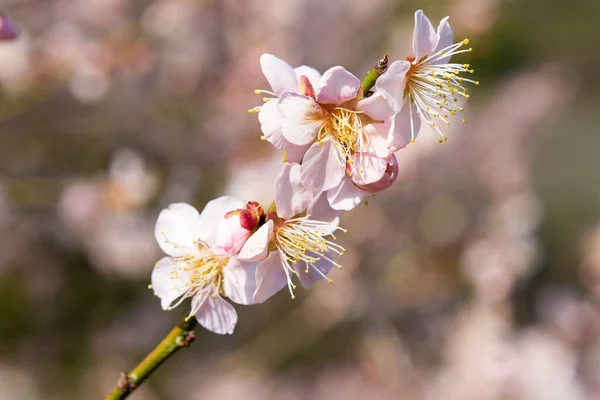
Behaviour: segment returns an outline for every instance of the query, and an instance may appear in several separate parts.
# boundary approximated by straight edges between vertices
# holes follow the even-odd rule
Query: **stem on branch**
[[[365,96],[369,91],[375,84],[377,79],[387,70],[388,66],[388,57],[386,53],[377,63],[374,67],[371,68],[366,75],[361,84]]]
[[[193,317],[183,321],[174,328],[154,349],[150,354],[129,373],[122,373],[117,385],[111,393],[104,400],[111,400],[124,399],[130,394],[163,362],[180,349],[184,347],[188,347],[193,342],[195,338],[193,330],[197,324],[197,319]]]

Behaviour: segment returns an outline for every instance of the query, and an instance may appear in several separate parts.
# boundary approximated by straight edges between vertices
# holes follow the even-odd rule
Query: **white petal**
[[[277,215],[282,218],[289,219],[298,214],[305,211],[313,196],[312,190],[307,189],[302,185],[301,178],[301,166],[298,164],[293,164],[285,163],[275,182],[275,201],[277,209]]]
[[[320,85],[321,74],[316,69],[306,66],[301,66],[294,69],[295,72],[298,77],[302,76],[306,76],[310,82],[313,88],[318,88]]]
[[[366,115],[375,120],[384,121],[390,118],[394,113],[392,108],[390,104],[382,94],[376,91],[373,95],[367,98],[360,100],[357,105],[357,110],[364,111]]]
[[[449,17],[444,17],[440,22],[437,29],[437,34],[438,38],[437,45],[435,51],[436,53],[452,45],[453,43],[453,32],[448,21]],[[445,56],[434,61],[433,64],[445,64],[450,60],[451,56]]]
[[[306,271],[306,265],[298,263],[294,265],[297,275],[302,286],[306,289],[311,289],[314,283],[319,280],[323,279],[323,276],[313,269],[315,268],[322,272],[326,276],[328,275],[333,265],[331,262],[323,258],[322,258],[310,266],[308,266],[308,274]],[[325,253],[329,258],[333,258],[331,253]]]
[[[310,219],[320,221],[331,222],[333,226],[338,222],[342,212],[340,210],[336,210],[331,207],[327,199],[327,196],[325,192],[320,192],[313,200],[309,205],[307,211],[310,215]]]
[[[388,138],[391,126],[392,120],[391,118],[382,123],[375,123],[367,125],[363,127],[364,132],[368,135],[370,140],[370,144],[366,151],[374,154],[380,157],[387,157],[390,153],[388,146]]]
[[[248,305],[255,303],[253,296],[257,286],[256,283],[256,270],[259,262],[241,262],[234,257],[231,257],[227,265],[223,270],[223,275],[224,279],[223,284],[223,289],[226,295],[233,301],[239,304]]]
[[[413,36],[413,47],[414,55],[417,61],[433,52],[436,46],[438,39],[437,34],[428,18],[424,14],[421,9],[415,13],[415,26]]]
[[[287,280],[279,253],[276,251],[272,251],[267,258],[260,263],[256,271],[257,290],[254,294],[254,299],[256,303],[262,303],[282,289],[286,286]]]
[[[392,120],[388,138],[388,147],[392,153],[404,147],[411,142],[411,139],[416,139],[421,127],[421,120],[417,112],[415,105],[408,100],[400,112],[396,114]]]
[[[387,100],[394,111],[399,111],[404,101],[404,94],[406,86],[406,75],[411,66],[410,62],[403,60],[399,60],[392,63],[386,72],[377,79],[375,86],[377,91]]]
[[[286,93],[281,96],[278,105],[278,109],[282,119],[282,132],[284,137],[290,142],[297,145],[306,145],[310,143],[314,140],[323,121],[323,116],[321,108],[311,97],[292,93]]]
[[[320,82],[320,87],[316,94],[316,99],[319,103],[340,105],[345,102],[356,98],[360,87],[360,80],[341,66],[337,66],[331,68],[322,75]]]
[[[264,103],[258,115],[258,118],[261,125],[261,130],[267,140],[277,148],[281,149],[287,140],[283,137],[282,130],[282,120],[279,113],[278,106],[278,99],[274,98]]]
[[[152,289],[156,295],[161,299],[161,306],[163,310],[167,310],[175,300],[185,293],[185,285],[189,282],[190,274],[182,270],[174,265],[173,260],[169,257],[164,257],[156,263],[155,267],[152,272],[151,279]],[[178,274],[171,274],[175,269],[179,269]]]
[[[237,320],[237,314],[233,306],[217,294],[214,298],[209,295],[195,315],[199,323],[206,329],[221,335],[233,333]]]
[[[248,239],[238,255],[238,260],[249,262],[262,260],[267,255],[269,242],[272,240],[273,234],[273,221],[269,220],[263,225]]]
[[[345,176],[341,183],[337,188],[327,191],[327,196],[329,203],[333,209],[340,210],[350,210],[357,206],[362,200],[365,194],[361,189],[355,186],[349,177]]]
[[[285,92],[298,92],[298,78],[292,67],[282,60],[270,54],[263,54],[260,58],[260,62],[263,73],[277,96],[281,96]]]
[[[245,203],[239,199],[229,196],[223,196],[208,202],[200,215],[201,235],[198,237],[205,242],[210,243],[212,240],[218,226],[221,221],[228,212],[233,210],[245,208]]]
[[[332,139],[325,139],[320,143],[314,143],[305,154],[301,170],[302,184],[306,187],[318,192],[325,191],[335,187],[339,184],[345,173],[345,167],[340,164],[341,155]]]
[[[170,204],[167,209],[163,209],[160,213],[155,228],[155,237],[162,250],[167,254],[176,257],[194,252],[198,247],[194,242],[201,238],[206,231],[206,227],[202,226],[200,215],[196,209],[190,205],[185,203]]]

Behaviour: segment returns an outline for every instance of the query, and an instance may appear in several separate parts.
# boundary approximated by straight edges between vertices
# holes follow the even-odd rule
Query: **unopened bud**
[[[387,157],[387,165],[384,173],[382,177],[378,180],[369,184],[363,185],[355,184],[360,188],[371,194],[374,194],[386,189],[392,185],[398,176],[399,168],[397,160],[393,154],[392,154]]]
[[[223,256],[232,256],[238,254],[248,239],[258,227],[260,222],[265,220],[265,215],[261,206],[256,202],[248,202],[246,208],[231,211],[227,213],[217,227],[213,244],[213,251],[217,254]]]
[[[14,40],[18,37],[18,33],[14,25],[9,17],[3,13],[0,12],[0,41],[9,41]]]

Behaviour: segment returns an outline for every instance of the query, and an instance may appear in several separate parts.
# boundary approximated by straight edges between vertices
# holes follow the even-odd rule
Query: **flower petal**
[[[256,271],[257,288],[254,294],[254,301],[257,303],[261,303],[271,297],[286,286],[287,282],[287,278],[283,268],[282,262],[279,253],[276,251],[272,251],[267,258],[261,261]]]
[[[385,73],[378,78],[375,85],[377,91],[387,100],[394,111],[399,111],[404,101],[404,95],[406,84],[407,74],[411,66],[410,62],[403,60],[399,60],[393,62]]]
[[[323,121],[323,116],[321,108],[311,97],[288,92],[282,95],[278,103],[278,110],[282,119],[282,132],[284,137],[290,142],[296,145],[306,145],[310,143],[314,140]]]
[[[248,239],[238,255],[238,260],[249,262],[262,260],[267,255],[269,243],[273,236],[273,228],[274,224],[272,220],[269,220],[263,225]]]
[[[412,102],[407,101],[403,108],[393,117],[388,137],[388,147],[391,152],[394,152],[404,147],[417,137],[421,127],[421,120],[415,106]]]
[[[208,202],[200,215],[199,222],[201,229],[201,233],[199,237],[202,241],[209,243],[211,242],[219,224],[227,213],[234,210],[245,208],[245,203],[239,199],[229,196],[223,196]]]
[[[453,44],[453,32],[450,25],[448,21],[449,17],[444,17],[440,22],[437,29],[437,37],[438,35],[437,45],[435,51],[436,53],[444,49],[445,49]],[[435,60],[432,64],[445,64],[450,60],[451,56],[446,56]]]
[[[313,88],[318,88],[320,85],[321,74],[315,69],[304,65],[293,69],[298,77],[302,76],[306,76],[310,82]]]
[[[195,314],[195,316],[198,321],[205,329],[221,335],[233,333],[238,317],[234,307],[229,303],[223,299],[220,295],[216,294],[214,298],[210,295],[209,295]]]
[[[256,270],[259,262],[241,262],[233,256],[223,270],[223,289],[226,295],[233,301],[239,304],[250,305],[255,303],[253,296],[257,286],[256,283]]]
[[[332,267],[333,266],[331,262],[323,258],[310,265],[308,267],[304,264],[297,263],[293,265],[293,266],[297,273],[297,275],[302,286],[306,289],[311,289],[314,283],[319,280],[323,279],[323,276],[314,269],[318,269],[320,271],[326,276],[328,275]],[[333,257],[331,253],[327,252],[326,254],[329,258]]]
[[[388,163],[386,159],[378,157],[374,154],[364,153],[355,153],[353,156],[352,181],[357,185],[367,185],[379,181],[384,176]]]
[[[333,226],[338,222],[342,212],[343,211],[332,209],[327,199],[327,196],[325,192],[321,192],[316,196],[308,206],[307,213],[310,214],[310,219],[320,221],[331,222]]]
[[[155,228],[155,237],[160,247],[165,253],[174,257],[178,257],[193,252],[198,248],[195,242],[207,232],[207,227],[202,225],[200,216],[197,210],[189,204],[183,203],[176,203],[170,205],[165,209],[160,212]]]
[[[262,70],[274,93],[279,96],[286,92],[298,92],[298,78],[292,67],[284,61],[270,54],[263,54],[260,58],[260,62]]]
[[[356,98],[358,94],[360,86],[360,80],[341,66],[337,66],[331,68],[325,72],[321,78],[319,88],[316,94],[316,101],[323,104],[331,104],[340,105],[345,102]]]
[[[283,137],[282,130],[282,120],[279,113],[278,106],[278,99],[273,98],[263,104],[259,113],[258,118],[261,125],[261,130],[267,140],[277,148],[281,149],[287,140]]]
[[[337,188],[327,191],[327,196],[329,203],[334,210],[350,210],[357,206],[362,200],[365,194],[361,189],[355,186],[349,177],[345,176],[341,183]]]
[[[157,297],[161,298],[161,306],[163,310],[168,310],[172,303],[178,298],[186,292],[185,288],[190,279],[190,274],[186,272],[174,264],[173,259],[169,257],[164,257],[156,263],[155,267],[152,272],[151,279],[152,289]],[[176,270],[180,271],[176,275],[172,272]]]
[[[315,143],[309,148],[304,157],[301,170],[301,177],[303,186],[318,192],[325,191],[338,186],[344,175],[345,166],[340,165],[341,156],[333,140],[329,139],[325,139],[320,143]]]
[[[282,218],[289,219],[298,214],[305,211],[313,196],[312,190],[308,190],[302,185],[301,178],[301,166],[298,164],[293,164],[285,163],[275,182],[275,201],[277,209],[277,215]]]
[[[434,50],[438,41],[438,36],[429,19],[424,14],[421,9],[415,13],[415,26],[413,36],[413,51],[417,62],[425,56],[431,54]]]
[[[364,111],[366,115],[375,120],[384,121],[388,119],[393,116],[394,112],[390,104],[380,92],[376,92],[369,97],[363,99],[358,102],[357,107],[357,111]]]

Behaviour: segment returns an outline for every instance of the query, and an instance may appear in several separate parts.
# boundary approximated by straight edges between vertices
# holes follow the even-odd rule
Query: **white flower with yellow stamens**
[[[239,256],[240,259],[252,261],[261,260],[256,272],[257,287],[253,299],[259,303],[269,298],[287,285],[291,298],[295,298],[294,291],[297,286],[293,283],[295,274],[303,287],[310,289],[315,281],[323,279],[333,282],[327,275],[333,266],[342,267],[333,258],[334,254],[342,255],[346,250],[335,242],[335,231],[346,231],[338,226],[339,211],[332,210],[323,194],[313,197],[313,192],[302,186],[300,178],[300,164],[285,164],[281,173],[276,180],[275,210],[267,211],[267,222],[250,238]]]
[[[254,304],[253,295],[256,288],[255,278],[257,263],[249,262],[240,262],[235,255],[223,256],[213,250],[212,245],[220,224],[230,223],[225,217],[229,212],[243,208],[246,204],[232,197],[222,197],[208,203],[201,214],[193,207],[184,203],[172,204],[161,212],[158,218],[155,231],[156,238],[161,248],[169,257],[162,258],[156,265],[151,278],[152,283],[151,287],[160,299],[163,310],[169,310],[179,305],[187,298],[192,298],[191,309],[188,318],[195,316],[200,324],[207,329],[219,334],[232,334],[237,321],[237,314],[233,306],[222,298],[225,296],[238,304]]]
[[[470,74],[475,71],[470,68],[470,64],[450,63],[450,58],[455,55],[472,51],[472,48],[464,48],[469,42],[468,38],[453,44],[453,33],[447,17],[441,20],[436,32],[429,20],[419,9],[415,14],[415,27],[413,37],[413,46],[414,56],[393,62],[388,69],[376,82],[376,91],[382,94],[398,114],[395,120],[404,142],[414,141],[420,130],[421,120],[430,125],[439,136],[440,143],[446,139],[438,125],[449,125],[451,117],[465,109],[460,104],[460,99],[469,99],[468,89],[464,88],[463,83],[479,84],[479,82],[459,75],[466,73]]]

